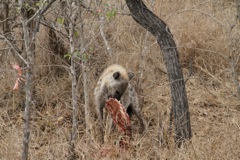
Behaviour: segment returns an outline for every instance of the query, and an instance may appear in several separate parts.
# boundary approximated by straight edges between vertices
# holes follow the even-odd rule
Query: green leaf
[[[58,17],[57,20],[58,23],[62,25],[64,22],[64,18],[62,18]]]
[[[37,5],[35,6],[39,7],[43,5],[44,6],[45,6],[49,3],[45,1],[45,2],[42,0],[41,0],[35,4]]]
[[[74,31],[74,37],[77,38],[79,37],[79,33],[76,31]]]
[[[105,3],[106,4],[103,4],[104,7],[108,9],[110,6],[109,5]]]
[[[87,53],[83,53],[82,55],[82,59],[85,63],[86,62],[88,58],[87,57]]]
[[[107,19],[114,18],[116,15],[116,10],[112,10],[107,12],[106,11],[106,15]]]
[[[40,6],[40,2],[37,2],[36,5],[38,8]]]
[[[49,2],[45,1],[43,5],[46,6],[47,6]]]
[[[75,56],[80,57],[80,53],[81,52],[78,51],[74,52]]]
[[[69,52],[63,56],[65,57],[63,58],[66,58],[70,60],[71,58],[71,53]]]
[[[95,50],[94,49],[93,47],[89,47],[89,49],[91,52]]]

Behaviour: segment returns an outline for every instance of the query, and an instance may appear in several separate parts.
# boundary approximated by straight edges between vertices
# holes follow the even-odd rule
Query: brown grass
[[[138,134],[138,127],[133,128],[132,148],[126,152],[120,151],[118,145],[120,137],[116,129],[110,134],[105,145],[101,145],[95,140],[91,140],[85,133],[83,92],[80,71],[78,87],[79,122],[76,152],[80,159],[227,159],[240,159],[240,109],[235,86],[233,81],[229,58],[239,56],[239,24],[230,29],[235,24],[236,8],[236,1],[218,0],[203,1],[199,0],[176,1],[166,0],[157,0],[152,10],[166,22],[170,28],[177,44],[183,69],[184,77],[188,76],[189,68],[193,71],[192,75],[186,85],[190,109],[193,138],[181,149],[174,148],[173,138],[166,134],[169,123],[169,112],[171,103],[168,79],[160,50],[154,37],[149,34],[145,43],[146,31],[128,16],[119,15],[105,23],[105,31],[114,53],[113,57],[108,58],[106,49],[97,29],[98,23],[90,14],[86,14],[85,20],[86,38],[89,46],[88,50],[89,58],[90,90],[91,98],[98,77],[102,70],[111,63],[120,63],[137,73],[139,63],[143,63],[144,75],[142,87],[144,99],[142,112],[148,123],[149,129],[145,135]],[[68,71],[63,67],[68,65],[63,59],[53,54],[48,45],[47,31],[43,27],[37,41],[36,74],[35,78],[36,90],[36,106],[32,110],[29,159],[67,159],[71,125],[71,81]],[[23,120],[23,108],[19,107],[21,96],[18,92],[11,91],[17,76],[10,66],[14,61],[12,57],[1,53],[0,84],[0,159],[21,159]],[[161,135],[165,141],[169,139],[169,147],[162,147],[160,140]],[[145,45],[147,48],[143,62],[140,61],[140,55]],[[92,112],[92,119],[95,120],[95,106],[91,100]],[[94,120],[94,134],[96,138],[96,123]],[[139,126],[138,122],[133,119],[134,126]],[[136,84],[138,74],[132,81]],[[128,12],[127,7],[123,7],[123,12]],[[149,7],[151,1],[146,1]],[[188,67],[191,62],[193,67]],[[236,62],[238,72],[238,62]]]

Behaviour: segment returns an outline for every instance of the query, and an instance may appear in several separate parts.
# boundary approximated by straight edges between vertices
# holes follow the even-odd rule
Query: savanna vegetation
[[[239,53],[240,40],[239,8],[240,2],[235,0],[143,0],[148,8],[168,25],[176,43],[184,76],[191,120],[192,138],[179,148],[175,146],[174,137],[174,132],[169,133],[169,119],[172,105],[167,70],[156,38],[134,21],[124,0],[101,0],[67,1],[63,0],[17,1],[1,0],[0,11],[0,142],[0,159],[6,160],[19,159],[24,159],[24,146],[29,148],[27,155],[28,159],[67,159],[74,149],[74,154],[70,158],[81,159],[240,159],[240,100]],[[135,76],[131,83],[136,87],[142,107],[142,114],[147,121],[148,129],[143,135],[139,133],[140,125],[134,116],[132,120],[132,133],[131,148],[123,152],[119,147],[120,134],[116,127],[109,128],[108,122],[105,129],[105,143],[101,144],[98,140],[98,126],[93,95],[93,90],[102,71],[111,63],[118,63],[135,72]],[[29,146],[24,145],[23,138],[29,136]],[[29,126],[29,133],[24,130]],[[31,123],[26,124],[27,117]],[[21,67],[21,71],[16,69],[17,66]],[[105,119],[111,119],[107,115]],[[25,114],[27,109],[29,115]]]

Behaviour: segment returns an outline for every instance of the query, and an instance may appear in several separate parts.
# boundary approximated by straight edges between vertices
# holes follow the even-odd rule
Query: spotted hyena
[[[142,127],[142,131],[145,131],[146,127],[145,121],[142,117],[140,111],[141,111],[139,105],[137,94],[134,88],[129,82],[134,76],[134,72],[127,72],[125,68],[120,65],[116,64],[114,64],[105,69],[104,71],[100,77],[97,83],[97,85],[94,91],[96,107],[99,120],[101,125],[99,126],[101,131],[101,140],[103,143],[103,109],[105,106],[106,100],[110,98],[110,97],[115,98],[121,101],[121,102],[126,108],[128,115],[129,113],[130,118],[132,114],[136,115],[140,122]]]

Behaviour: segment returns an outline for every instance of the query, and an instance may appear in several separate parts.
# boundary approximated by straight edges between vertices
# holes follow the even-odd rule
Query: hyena
[[[132,114],[136,115],[138,119],[140,122],[142,129],[142,131],[145,131],[146,127],[146,125],[145,121],[142,117],[140,112],[141,110],[139,106],[139,104],[137,94],[134,88],[129,82],[134,76],[134,72],[127,72],[125,68],[120,65],[116,64],[114,64],[105,69],[104,71],[100,77],[97,83],[97,85],[94,91],[96,107],[98,116],[99,118],[100,126],[101,138],[101,142],[105,141],[104,140],[103,125],[103,109],[105,106],[106,100],[111,97],[121,101],[122,105],[126,107],[127,112],[131,118]]]

